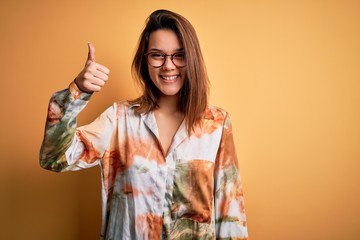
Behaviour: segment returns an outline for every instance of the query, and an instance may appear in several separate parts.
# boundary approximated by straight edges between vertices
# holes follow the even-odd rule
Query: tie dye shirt
[[[76,128],[76,117],[86,105],[92,95],[81,92],[73,82],[67,89],[54,93],[50,100],[44,138],[40,154],[40,164],[43,168],[59,172],[83,169],[99,165],[101,169],[102,191],[102,215],[103,219],[101,239],[230,239],[247,239],[248,234],[244,209],[243,194],[229,116],[225,111],[212,106],[208,107],[201,122],[189,136],[183,122],[177,132],[166,155],[163,150],[159,140],[159,133],[153,111],[147,114],[138,114],[135,110],[137,106],[124,101],[115,103],[90,124]]]

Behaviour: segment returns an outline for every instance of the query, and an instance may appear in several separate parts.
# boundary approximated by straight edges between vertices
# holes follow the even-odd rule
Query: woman
[[[140,37],[139,45],[132,64],[133,73],[143,90],[143,94],[138,99],[115,103],[90,124],[76,129],[76,117],[88,102],[92,93],[100,91],[108,78],[109,69],[95,62],[95,51],[93,46],[89,43],[89,55],[85,67],[67,89],[55,93],[50,101],[44,139],[40,155],[40,163],[43,168],[59,172],[82,169],[97,165],[101,166],[103,212],[102,239],[247,239],[247,229],[243,203],[242,189],[229,117],[224,110],[208,105],[208,80],[204,63],[195,30],[185,18],[175,13],[165,10],[158,10],[151,14]]]

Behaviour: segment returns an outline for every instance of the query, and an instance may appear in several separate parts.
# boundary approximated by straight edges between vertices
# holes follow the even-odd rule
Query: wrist
[[[74,82],[78,90],[85,93],[91,94],[94,92],[90,92],[85,90],[80,87],[77,81],[77,78],[75,78],[73,82]]]
[[[76,78],[75,77],[74,81],[71,82],[69,86],[69,90],[71,94],[74,98],[75,99],[81,98],[80,97],[84,94],[92,94],[92,93],[87,92],[81,89],[76,82]]]

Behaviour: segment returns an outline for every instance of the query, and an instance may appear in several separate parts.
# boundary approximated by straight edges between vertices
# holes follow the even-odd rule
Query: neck
[[[179,101],[179,96],[177,95],[173,95],[175,96],[163,96],[159,97],[158,102],[159,109],[156,109],[164,114],[172,114],[179,113],[178,105]]]

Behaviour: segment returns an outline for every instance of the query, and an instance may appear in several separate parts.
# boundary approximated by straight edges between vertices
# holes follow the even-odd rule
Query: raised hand
[[[75,82],[79,89],[85,92],[91,93],[94,92],[99,92],[105,84],[108,79],[108,75],[110,71],[108,68],[95,62],[95,49],[92,43],[88,43],[88,56],[86,62],[86,63],[83,69],[76,78]]]

